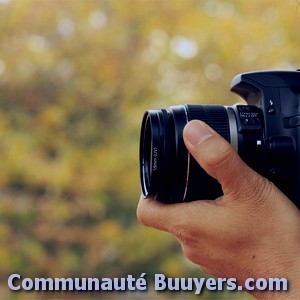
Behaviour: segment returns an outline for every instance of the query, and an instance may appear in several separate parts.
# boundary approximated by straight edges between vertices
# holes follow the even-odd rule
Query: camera
[[[232,145],[243,160],[253,169],[271,181],[300,208],[300,71],[296,71],[258,71],[239,74],[233,78],[231,85],[231,91],[237,94],[247,101],[247,105],[224,106],[220,105],[191,105],[187,104],[170,107],[166,109],[150,110],[145,112],[142,122],[140,140],[140,181],[143,198],[152,198],[165,203],[173,203],[205,199],[215,199],[223,194],[220,184],[203,170],[189,153],[183,141],[183,129],[188,122],[195,119],[204,121]]]

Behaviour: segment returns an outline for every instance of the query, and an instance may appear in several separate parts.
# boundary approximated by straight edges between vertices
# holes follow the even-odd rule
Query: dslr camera
[[[140,140],[140,181],[143,198],[152,198],[165,203],[172,203],[205,199],[215,199],[223,194],[220,184],[203,170],[188,152],[183,140],[183,129],[188,122],[195,119],[204,121],[232,145],[243,160],[253,169],[271,181],[300,208],[300,71],[259,71],[239,74],[233,78],[231,85],[231,91],[237,94],[247,101],[247,105],[224,106],[220,105],[178,105],[166,109],[150,110],[145,112],[142,122]]]

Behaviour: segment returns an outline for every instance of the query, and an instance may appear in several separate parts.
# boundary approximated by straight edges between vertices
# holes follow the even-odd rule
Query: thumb
[[[197,120],[193,120],[186,125],[184,129],[183,135],[185,143],[190,153],[205,171],[220,182],[224,195],[234,195],[239,196],[253,193],[254,189],[258,192],[263,191],[267,179],[265,179],[245,164],[230,144],[204,122]]]

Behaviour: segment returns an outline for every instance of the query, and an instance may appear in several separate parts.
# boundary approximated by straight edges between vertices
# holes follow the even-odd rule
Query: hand
[[[288,297],[295,299],[300,297],[300,213],[296,206],[280,191],[270,182],[247,166],[241,159],[229,143],[203,122],[194,120],[187,124],[183,133],[186,146],[191,154],[206,171],[220,182],[224,195],[216,200],[205,200],[174,204],[164,204],[151,199],[141,199],[138,206],[137,215],[140,222],[151,227],[169,232],[176,236],[181,244],[185,256],[193,262],[199,265],[203,271],[217,277],[234,278],[241,284],[248,278],[287,278],[289,282],[289,292],[265,292],[253,291],[253,295],[260,298],[270,298]]]

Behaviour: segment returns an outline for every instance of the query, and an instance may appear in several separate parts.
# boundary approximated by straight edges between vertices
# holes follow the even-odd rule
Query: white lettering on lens
[[[157,161],[158,163],[157,155],[158,157],[158,151],[157,147],[154,147],[153,150],[153,168],[152,166],[153,171],[157,171],[158,170],[158,166]]]

